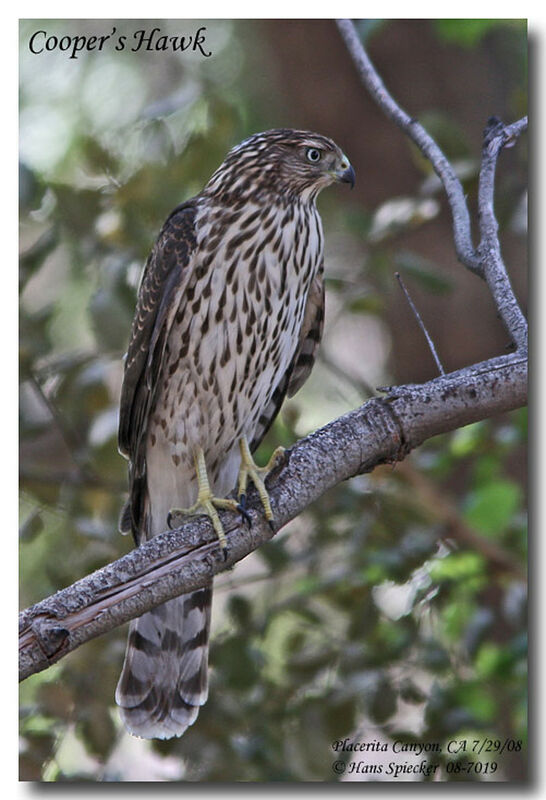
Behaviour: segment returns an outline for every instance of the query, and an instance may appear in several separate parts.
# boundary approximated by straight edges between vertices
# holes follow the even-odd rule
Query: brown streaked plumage
[[[200,194],[177,207],[164,224],[143,272],[126,361],[120,407],[119,447],[129,461],[130,498],[121,516],[121,530],[131,530],[137,544],[165,530],[171,508],[194,505],[198,492],[196,465],[199,456],[205,464],[212,495],[223,497],[235,488],[246,441],[253,452],[271,425],[286,395],[293,395],[309,376],[321,336],[324,314],[323,233],[315,202],[318,191],[336,180],[354,183],[354,171],[340,149],[330,139],[311,132],[280,129],[257,134],[232,149]],[[212,586],[164,603],[132,623],[124,667],[115,696],[129,732],[147,738],[168,738],[182,734],[194,721],[208,694],[208,642]]]

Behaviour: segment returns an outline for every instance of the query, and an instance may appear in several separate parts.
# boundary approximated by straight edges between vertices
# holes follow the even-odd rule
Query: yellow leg
[[[265,467],[258,467],[255,463],[249,449],[248,443],[245,436],[239,442],[241,454],[241,465],[239,473],[238,490],[238,495],[240,499],[240,503],[243,508],[248,480],[250,478],[258,491],[265,513],[266,519],[271,522],[273,518],[270,500],[262,476],[266,476],[274,467],[278,459],[284,452],[284,448],[280,447],[276,448],[268,463]]]
[[[214,496],[210,487],[204,455],[202,449],[198,448],[194,455],[195,468],[198,482],[198,494],[196,502],[190,508],[174,508],[169,511],[167,522],[170,527],[173,516],[184,516],[202,513],[209,517],[223,549],[226,550],[227,543],[224,531],[216,509],[228,509],[236,512],[239,507],[237,501],[224,498],[218,498]]]

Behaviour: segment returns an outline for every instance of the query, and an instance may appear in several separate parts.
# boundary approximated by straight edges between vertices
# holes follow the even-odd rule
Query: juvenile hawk
[[[268,519],[272,512],[261,476],[267,471],[255,466],[251,456],[272,423],[285,396],[296,393],[310,373],[322,330],[324,297],[322,224],[315,205],[317,194],[334,180],[354,184],[354,169],[334,141],[313,132],[279,129],[253,135],[231,150],[200,194],[177,207],[165,222],[143,272],[125,366],[120,408],[119,447],[129,461],[130,498],[122,516],[122,530],[132,530],[137,545],[165,530],[174,510],[184,513],[204,512],[210,516],[222,543],[226,543],[216,508],[239,507],[235,501],[221,499],[237,486],[243,500],[248,477],[257,486]],[[115,694],[125,725],[132,734],[147,738],[168,738],[181,735],[195,720],[208,692],[208,647],[212,585],[170,601],[132,622],[123,671]]]

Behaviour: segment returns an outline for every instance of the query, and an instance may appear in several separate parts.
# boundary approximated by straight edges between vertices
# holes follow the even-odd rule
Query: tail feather
[[[128,730],[134,735],[144,738],[170,738],[181,735],[196,719],[201,705],[205,704],[208,694],[208,650],[212,593],[212,585],[174,599],[154,609],[131,623],[124,665],[116,691],[116,701],[121,708],[121,716]]]

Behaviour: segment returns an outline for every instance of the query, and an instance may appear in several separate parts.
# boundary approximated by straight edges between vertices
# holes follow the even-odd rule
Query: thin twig
[[[376,393],[373,387],[362,378],[357,378],[349,374],[342,368],[326,355],[323,348],[318,354],[318,361],[322,364],[332,373],[342,380],[345,381],[355,389],[361,397],[366,398],[373,397]]]
[[[480,240],[478,251],[484,271],[486,281],[500,315],[516,346],[526,351],[527,345],[527,323],[515,298],[502,257],[498,233],[498,224],[495,216],[494,207],[495,176],[497,160],[502,149],[513,145],[521,133],[527,129],[527,116],[507,127],[498,119],[493,116],[485,127],[478,193]]]
[[[468,268],[486,281],[500,315],[516,346],[523,351],[527,352],[527,324],[515,297],[500,252],[497,223],[493,206],[495,169],[498,156],[503,147],[512,145],[519,136],[527,127],[527,117],[507,126],[493,118],[486,129],[481,163],[478,198],[481,242],[476,250],[472,241],[470,217],[462,185],[449,162],[436,143],[419,123],[402,110],[389,93],[371,62],[351,20],[337,20],[337,25],[356,66],[363,83],[374,99],[383,110],[411,139],[428,159],[443,183],[452,213],[455,246],[459,260]]]
[[[395,275],[403,291],[413,313],[425,337],[440,374],[445,376],[445,371],[439,358],[433,342],[423,321],[411,297],[399,272],[396,272]]]
[[[483,271],[472,242],[470,217],[462,186],[450,163],[436,143],[419,122],[407,114],[394,100],[386,88],[371,62],[364,48],[352,21],[347,19],[337,20],[337,25],[356,66],[362,81],[374,99],[386,114],[390,118],[406,133],[428,159],[441,180],[446,192],[452,212],[455,245],[458,258],[471,271],[483,278]]]

